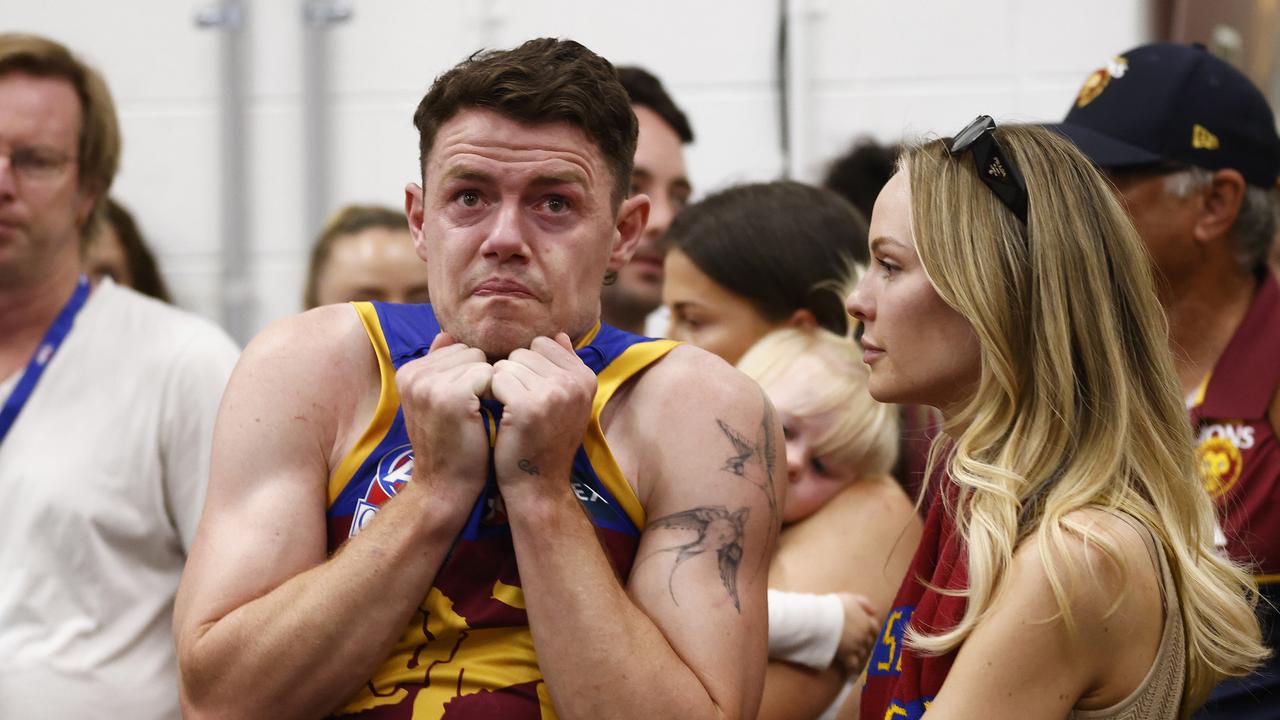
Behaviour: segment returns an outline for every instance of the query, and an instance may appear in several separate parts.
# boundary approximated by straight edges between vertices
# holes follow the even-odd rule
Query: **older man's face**
[[[1169,174],[1157,174],[1110,171],[1106,173],[1120,192],[1120,197],[1150,253],[1157,272],[1157,283],[1162,302],[1168,304],[1182,293],[1186,280],[1203,260],[1203,247],[1195,241],[1193,230],[1197,211],[1203,200],[1201,194],[1192,192],[1188,197],[1179,197],[1165,189]]]
[[[0,77],[0,282],[44,276],[58,257],[73,257],[77,253],[80,228],[92,207],[94,197],[80,187],[77,170],[77,155],[81,118],[80,101],[72,85],[64,79],[36,77],[20,72],[10,72]]]

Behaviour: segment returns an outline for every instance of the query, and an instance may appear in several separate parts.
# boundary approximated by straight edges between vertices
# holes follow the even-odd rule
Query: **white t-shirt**
[[[207,479],[210,440],[218,402],[239,352],[225,332],[204,320],[104,280],[94,291],[0,447],[0,718],[178,718],[176,661],[170,625],[174,594],[201,511]],[[16,378],[4,378],[7,392]]]

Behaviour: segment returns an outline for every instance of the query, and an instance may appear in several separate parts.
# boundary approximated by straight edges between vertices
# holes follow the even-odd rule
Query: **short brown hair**
[[[328,261],[333,246],[338,239],[358,234],[372,228],[377,228],[408,232],[408,221],[403,213],[385,206],[352,204],[342,208],[329,218],[316,241],[311,251],[304,293],[304,308],[310,309],[318,306],[318,282],[320,273]]]
[[[425,185],[426,161],[439,128],[463,109],[478,108],[490,110],[524,124],[567,122],[581,129],[597,146],[614,176],[614,204],[629,193],[637,136],[637,122],[627,94],[619,82],[616,71],[608,61],[575,41],[541,38],[526,42],[511,51],[479,51],[437,78],[420,103],[413,118],[419,132],[420,167]]]
[[[659,78],[641,67],[635,66],[622,66],[617,68],[619,80],[628,94],[632,104],[649,108],[671,127],[683,144],[694,143],[694,133],[685,113],[678,107]]]
[[[81,123],[77,150],[78,178],[81,185],[98,194],[91,218],[101,213],[118,167],[121,149],[121,139],[115,107],[105,80],[96,70],[84,63],[61,44],[37,35],[14,33],[0,33],[0,76],[12,73],[23,73],[37,77],[65,79],[73,86],[81,102]]]

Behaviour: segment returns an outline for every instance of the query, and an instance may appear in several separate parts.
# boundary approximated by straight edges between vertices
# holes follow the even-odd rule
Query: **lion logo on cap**
[[[1122,56],[1117,56],[1108,62],[1106,66],[1095,71],[1086,79],[1077,97],[1076,104],[1077,108],[1083,108],[1097,98],[1109,84],[1112,78],[1121,79],[1128,70],[1127,60]]]

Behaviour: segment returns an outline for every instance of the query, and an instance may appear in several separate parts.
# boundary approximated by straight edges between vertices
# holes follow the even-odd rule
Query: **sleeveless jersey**
[[[390,654],[367,684],[337,712],[337,716],[371,718],[555,718],[535,655],[509,527],[490,461],[487,483],[425,597]],[[412,478],[413,457],[394,380],[395,369],[426,353],[439,328],[430,305],[354,304],[377,355],[381,379],[379,403],[370,424],[330,478],[328,494],[328,548],[331,555],[375,518],[379,508]],[[673,341],[652,341],[599,324],[578,346],[577,355],[598,374],[598,387],[588,428],[574,461],[571,487],[590,519],[608,558],[621,579],[629,575],[644,522],[644,511],[609,450],[600,423],[600,412],[617,389],[676,345]],[[483,400],[482,415],[492,444],[500,426],[501,404]]]
[[[1197,456],[1205,486],[1215,501],[1229,556],[1252,567],[1264,599],[1258,606],[1267,643],[1274,653],[1280,653],[1280,616],[1270,604],[1280,602],[1280,443],[1268,417],[1269,408],[1280,387],[1280,287],[1271,272],[1265,271],[1249,310],[1192,403],[1190,414],[1197,440]],[[1222,682],[1206,705],[1207,717],[1280,718],[1280,657],[1274,654],[1261,671],[1247,678]]]

